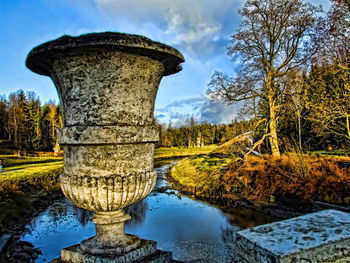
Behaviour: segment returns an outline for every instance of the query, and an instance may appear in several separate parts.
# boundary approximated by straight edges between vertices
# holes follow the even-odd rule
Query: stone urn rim
[[[172,47],[140,35],[130,34],[115,32],[103,32],[99,33],[92,33],[75,36],[64,35],[56,39],[37,46],[31,50],[26,59],[26,66],[31,70],[36,73],[47,76],[51,76],[50,69],[55,58],[66,55],[71,53],[76,54],[78,50],[84,53],[104,48],[108,50],[112,50],[135,54],[148,57],[161,62],[164,66],[164,71],[163,76],[174,74],[182,70],[181,62],[182,64],[185,60],[183,56],[179,51]]]

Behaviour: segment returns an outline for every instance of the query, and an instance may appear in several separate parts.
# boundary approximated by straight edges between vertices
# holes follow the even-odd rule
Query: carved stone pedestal
[[[156,253],[166,260],[170,254],[157,251],[155,242],[142,240],[136,236],[125,234],[124,227],[125,221],[131,218],[122,209],[141,200],[149,195],[156,182],[156,173],[153,168],[154,146],[159,137],[159,132],[153,116],[155,99],[159,84],[163,76],[174,74],[181,70],[180,63],[184,62],[184,58],[176,49],[141,36],[108,32],[83,35],[78,37],[64,36],[36,47],[29,53],[26,63],[27,67],[37,73],[51,77],[57,89],[63,114],[63,128],[58,131],[58,140],[64,151],[64,173],[60,178],[61,188],[66,197],[76,205],[85,209],[96,211],[96,215],[92,219],[96,226],[96,235],[76,245],[62,250],[62,261],[67,262],[132,262],[151,257]]]

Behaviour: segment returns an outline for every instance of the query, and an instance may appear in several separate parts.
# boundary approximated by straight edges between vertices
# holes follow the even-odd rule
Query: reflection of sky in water
[[[240,227],[231,225],[224,214],[218,209],[203,202],[193,200],[183,196],[179,198],[174,194],[169,194],[169,190],[164,193],[153,193],[144,200],[126,209],[132,218],[126,225],[126,232],[135,234],[145,239],[157,240],[158,248],[172,251],[175,259],[189,260],[203,258],[207,258],[206,262],[223,262],[221,256],[233,248],[227,248],[227,241],[232,241],[232,233],[237,231]],[[65,199],[54,203],[45,211],[37,217],[33,219],[31,224],[27,226],[30,230],[22,235],[22,239],[28,241],[41,248],[43,253],[36,262],[47,262],[56,257],[60,257],[60,249],[78,243],[95,234],[94,226],[88,219],[93,213],[77,208]],[[167,166],[157,169],[160,177],[156,187],[162,187],[166,185],[165,177]],[[208,252],[214,259],[208,258]]]
[[[66,200],[56,202],[52,205],[44,212],[33,220],[29,226],[29,232],[24,234],[21,239],[28,241],[41,248],[43,255],[40,255],[36,262],[46,262],[56,257],[60,257],[60,248],[66,247],[77,243],[94,234],[95,231],[94,226],[91,222],[86,222],[84,218],[88,218],[92,215],[91,213],[77,208],[68,201]]]
[[[161,248],[161,244],[191,240],[198,241],[203,239],[221,241],[220,230],[227,227],[228,223],[226,219],[218,209],[211,207],[206,204],[183,197],[181,201],[176,195],[156,194],[148,197],[144,202],[147,202],[148,206],[146,217],[142,223],[134,226],[126,227],[126,232],[134,233],[146,239],[157,240]]]

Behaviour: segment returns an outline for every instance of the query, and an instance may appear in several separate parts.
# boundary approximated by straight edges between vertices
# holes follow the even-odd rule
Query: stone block
[[[135,249],[129,252],[118,255],[94,255],[86,252],[81,249],[79,245],[74,245],[67,248],[62,249],[61,254],[61,258],[52,260],[51,263],[59,263],[63,262],[76,263],[130,263],[134,262],[141,263],[168,263],[172,262],[172,253],[170,252],[162,251],[157,249],[157,245],[155,241],[147,240],[141,240],[141,244]]]
[[[259,262],[266,263],[312,262],[350,262],[350,214],[334,210],[326,210],[320,212],[309,214],[291,219],[260,226],[240,231],[236,235],[236,242],[237,254],[249,263]]]

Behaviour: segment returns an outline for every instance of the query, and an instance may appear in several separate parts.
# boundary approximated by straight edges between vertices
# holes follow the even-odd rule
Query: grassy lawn
[[[34,163],[17,165],[15,166],[3,167],[2,171],[7,173],[6,174],[14,172],[19,172],[19,170],[33,168],[37,167],[38,168],[45,166],[59,165],[61,166],[63,165],[63,161],[62,159],[54,162],[50,162]],[[1,176],[1,172],[0,174]],[[15,170],[17,171],[14,171]]]
[[[64,159],[61,157],[27,157],[12,155],[0,155],[0,160],[2,160],[3,171],[4,170],[14,169],[18,169],[19,168],[14,168],[12,167],[26,166],[24,165],[34,164],[38,164],[56,162],[62,161]]]
[[[204,155],[190,157],[180,160],[176,165],[172,167],[171,172],[171,176],[174,181],[180,185],[182,189],[186,192],[191,192],[195,194],[201,194],[201,192],[212,192],[217,190],[221,187],[221,183],[219,178],[220,174],[220,169],[225,166],[229,164],[233,159],[225,155],[217,154],[202,154]]]
[[[314,151],[308,152],[312,155],[327,156],[337,157],[350,156],[350,150],[342,149],[338,149],[340,150],[331,150],[333,151],[325,150]]]
[[[9,167],[9,169],[15,169],[15,170],[7,171],[9,172],[0,173],[0,184],[5,181],[17,182],[24,181],[28,180],[32,178],[41,177],[42,175],[51,173],[52,171],[59,170],[63,169],[63,160],[55,162],[47,163],[46,162],[38,164],[38,163],[34,164],[18,166]]]
[[[187,156],[205,154],[207,154],[214,150],[217,146],[215,145],[209,145],[211,146],[207,146],[200,148],[180,148],[176,147],[164,148],[159,148],[155,149],[155,159],[162,158],[182,157]]]
[[[41,166],[45,164],[50,165],[55,162],[61,163],[63,161],[63,157],[28,157],[13,155],[0,155],[0,160],[2,160],[3,171],[18,169],[28,168]],[[189,156],[193,155],[206,154],[210,152],[216,148],[216,146],[208,146],[200,148],[179,148],[175,147],[167,148],[159,148],[155,150],[155,159],[162,158],[167,158],[178,157]]]

